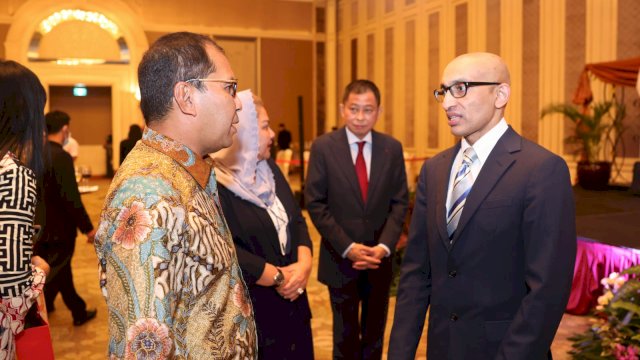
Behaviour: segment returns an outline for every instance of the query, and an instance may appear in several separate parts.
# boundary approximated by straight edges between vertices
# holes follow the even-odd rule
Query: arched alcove
[[[118,144],[126,135],[130,124],[143,122],[136,97],[137,89],[137,67],[144,52],[148,47],[148,42],[137,15],[123,0],[98,0],[94,1],[74,0],[29,0],[18,8],[15,14],[4,45],[6,58],[17,61],[27,66],[37,74],[47,90],[52,85],[71,85],[82,83],[88,86],[111,86],[112,99],[111,103],[113,144]],[[89,162],[104,164],[104,153],[100,145],[85,149],[86,153],[93,158],[85,159]],[[41,28],[43,21],[53,17],[52,26],[47,31]],[[118,29],[115,34],[109,26],[94,20],[101,17],[104,22],[110,22]],[[79,10],[75,16],[61,15],[63,10],[71,11]],[[118,159],[120,149],[114,145],[114,159]],[[100,170],[93,172],[99,174]]]

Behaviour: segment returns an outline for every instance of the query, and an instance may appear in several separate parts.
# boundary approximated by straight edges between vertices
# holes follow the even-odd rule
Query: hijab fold
[[[242,105],[242,110],[238,112],[239,122],[236,126],[237,132],[231,146],[209,155],[214,161],[216,180],[242,199],[250,202],[261,208],[267,209],[275,202],[275,179],[271,169],[265,160],[258,160],[259,144],[259,128],[257,118],[257,111],[251,90],[245,90],[237,93]]]

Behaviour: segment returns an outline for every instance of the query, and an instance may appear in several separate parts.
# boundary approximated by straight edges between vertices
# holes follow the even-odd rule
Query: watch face
[[[284,276],[280,270],[279,268],[278,271],[274,277],[274,280],[275,286],[279,286],[283,283],[284,279]]]

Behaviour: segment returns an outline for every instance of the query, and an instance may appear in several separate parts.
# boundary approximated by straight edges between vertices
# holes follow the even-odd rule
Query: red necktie
[[[359,183],[362,197],[365,204],[367,200],[368,184],[367,170],[366,165],[363,154],[363,148],[366,142],[362,141],[357,143],[358,147],[358,152],[355,163],[355,168]]]

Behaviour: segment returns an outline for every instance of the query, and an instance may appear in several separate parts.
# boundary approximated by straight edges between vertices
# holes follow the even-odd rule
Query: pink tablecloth
[[[566,308],[566,312],[578,315],[585,314],[597,304],[597,299],[602,293],[602,287],[599,281],[612,272],[619,272],[631,266],[640,264],[640,250],[614,246],[598,243],[593,240],[584,238],[578,238],[577,254],[571,293],[569,301]]]

